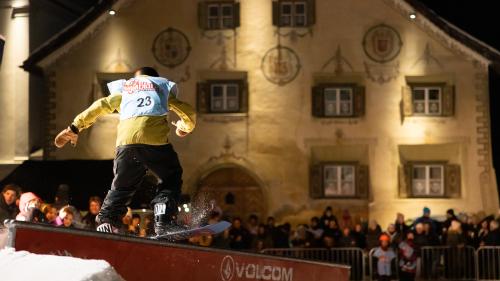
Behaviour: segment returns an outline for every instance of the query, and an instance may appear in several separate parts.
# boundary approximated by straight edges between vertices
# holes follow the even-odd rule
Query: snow
[[[89,260],[65,256],[43,255],[34,254],[24,251],[16,251],[12,248],[0,249],[0,272],[2,281],[48,280],[57,281],[121,281],[123,280],[110,265],[109,263],[103,260]]]

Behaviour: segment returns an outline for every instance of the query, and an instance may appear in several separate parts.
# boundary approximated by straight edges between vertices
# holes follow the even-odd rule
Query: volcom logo
[[[267,265],[262,264],[244,263],[240,263],[236,262],[231,256],[226,256],[222,259],[220,270],[222,281],[231,281],[235,275],[239,279],[252,279],[261,280],[284,281],[293,281],[293,268],[289,267],[289,268]]]
[[[154,205],[154,214],[157,215],[165,214],[166,208],[166,204],[164,203],[158,203]]]
[[[235,269],[235,264],[234,259],[230,256],[225,256],[222,261],[220,270],[221,276],[223,281],[230,281],[233,277]]]

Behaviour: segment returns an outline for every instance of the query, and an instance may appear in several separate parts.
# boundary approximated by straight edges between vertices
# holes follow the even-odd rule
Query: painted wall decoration
[[[154,40],[152,48],[153,53],[156,60],[163,65],[172,68],[177,66],[181,64],[186,60],[190,53],[191,49],[190,43],[186,35],[180,31],[176,29],[169,27],[158,34]]]
[[[262,59],[261,64],[261,69],[263,73],[267,80],[275,84],[284,85],[294,80],[298,74],[301,68],[300,60],[297,54],[290,48],[279,45],[268,50]]]
[[[340,75],[344,73],[347,70],[351,72],[355,71],[354,70],[352,65],[343,55],[341,50],[340,45],[338,45],[335,54],[327,60],[324,64],[321,69],[322,71],[326,71],[330,66],[333,67],[333,71],[336,75]]]
[[[396,58],[399,54],[401,50],[403,43],[399,34],[394,28],[385,24],[380,24],[369,29],[365,34],[362,42],[364,51],[367,56],[372,60],[378,63],[385,63],[390,61]]]

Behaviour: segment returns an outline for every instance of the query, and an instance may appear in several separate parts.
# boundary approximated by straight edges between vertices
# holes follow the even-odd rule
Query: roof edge
[[[33,51],[20,67],[29,72],[38,73],[40,72],[40,67],[38,63],[55,51],[73,39],[84,30],[92,23],[110,9],[118,0],[100,0],[97,5],[92,7],[75,21],[71,24],[53,36]]]

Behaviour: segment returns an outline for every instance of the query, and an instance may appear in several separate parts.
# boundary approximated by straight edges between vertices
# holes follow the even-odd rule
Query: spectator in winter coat
[[[16,185],[10,184],[4,187],[0,196],[0,227],[6,219],[15,219],[17,212],[16,199],[18,198],[20,189]]]
[[[420,251],[421,247],[428,246],[429,244],[428,238],[424,231],[424,225],[421,223],[419,223],[415,225],[414,242],[415,248],[417,251],[417,255],[420,256]]]
[[[381,228],[375,220],[370,220],[366,234],[366,250],[370,250],[378,246],[379,244],[379,238],[382,233]]]
[[[333,213],[332,208],[331,206],[328,206],[323,213],[323,214],[320,219],[320,227],[324,229],[328,228],[329,222],[333,220],[338,226],[338,221],[336,217]]]
[[[232,226],[229,232],[230,241],[230,245],[231,249],[235,249],[240,250],[249,248],[247,242],[249,234],[247,230],[242,226],[241,219],[239,218],[234,218],[232,224]]]
[[[23,221],[30,221],[28,222],[34,221],[37,216],[35,216],[35,213],[42,213],[39,210],[41,202],[41,199],[33,193],[31,192],[27,192],[22,194],[20,198],[20,202],[19,206],[20,212],[16,217],[16,220]]]
[[[97,225],[96,221],[96,217],[100,210],[102,204],[102,200],[100,197],[96,196],[92,196],[89,200],[89,209],[87,213],[82,219],[82,223],[84,224],[84,228],[94,230],[96,230]]]
[[[397,213],[397,217],[395,222],[395,226],[396,230],[401,236],[402,237],[404,237],[406,233],[410,230],[410,228],[405,222],[405,218],[403,214],[401,213]]]
[[[446,243],[447,246],[456,247],[460,247],[465,245],[465,238],[464,234],[462,230],[461,224],[458,220],[455,220],[451,221],[450,226],[447,230]]]
[[[376,248],[372,256],[377,259],[377,268],[376,272],[377,280],[382,281],[390,281],[393,274],[391,264],[392,260],[396,258],[395,252],[389,247],[390,239],[387,235],[384,234],[380,236],[380,246]]]
[[[385,230],[384,234],[390,237],[390,247],[394,248],[392,249],[397,249],[399,244],[401,241],[403,236],[399,233],[396,230],[396,228],[394,224],[389,224],[386,231]]]
[[[322,243],[321,239],[324,231],[323,229],[319,227],[319,222],[320,222],[318,217],[312,217],[310,221],[310,227],[307,231],[311,234],[311,239],[310,243],[312,248],[319,247],[320,247]]]
[[[342,234],[336,220],[329,220],[329,224],[327,226],[324,230],[323,235],[324,236],[332,237],[335,240],[334,243],[337,244]]]
[[[417,252],[415,248],[414,241],[414,235],[411,231],[406,234],[406,239],[399,244],[399,268],[400,270],[399,275],[400,281],[413,281],[415,280],[417,264]]]
[[[431,211],[428,207],[424,207],[423,210],[423,215],[415,220],[414,225],[415,226],[419,223],[426,224],[424,223],[428,223],[431,227],[429,232],[436,233],[438,232],[437,228],[437,224],[435,220],[434,220],[430,217]]]
[[[51,204],[45,204],[42,208],[41,210],[44,215],[45,219],[45,223],[53,225],[55,225],[58,214],[57,208],[56,208]]]
[[[343,232],[338,242],[338,246],[341,247],[356,247],[356,240],[351,234],[351,232],[349,228],[348,227],[344,227],[342,232]]]
[[[493,219],[490,223],[490,229],[489,233],[485,236],[483,241],[482,246],[500,246],[500,233],[499,222]]]
[[[68,208],[65,212],[65,215],[62,222],[62,225],[59,226],[61,227],[69,228],[73,227],[73,220],[74,216],[73,212],[69,209]]]
[[[358,224],[355,225],[354,230],[351,235],[355,238],[357,247],[364,249],[366,248],[366,237],[363,231],[363,229],[362,225],[358,223]]]

